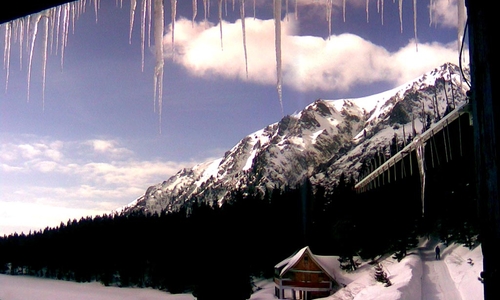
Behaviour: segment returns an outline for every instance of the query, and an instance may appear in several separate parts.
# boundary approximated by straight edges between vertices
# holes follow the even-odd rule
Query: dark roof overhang
[[[23,17],[57,6],[66,3],[76,1],[74,0],[26,0],[22,1],[18,0],[16,1],[11,1],[4,3],[4,7],[0,11],[0,24],[4,23]]]

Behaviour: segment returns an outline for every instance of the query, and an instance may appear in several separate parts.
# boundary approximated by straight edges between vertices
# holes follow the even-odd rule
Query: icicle
[[[221,50],[223,50],[223,37],[222,20],[222,0],[218,0],[218,10],[219,22],[220,34],[220,38]]]
[[[133,27],[134,23],[135,15],[135,11],[137,3],[137,1],[135,0],[131,0],[130,14],[130,18],[129,35],[129,44],[131,44],[132,34]]]
[[[145,27],[146,19],[146,13],[147,9],[146,8],[147,4],[146,0],[142,0],[141,7],[141,70],[143,73],[144,69],[145,51],[146,25]],[[131,40],[129,40],[130,44]]]
[[[50,26],[51,24],[50,33],[50,52],[52,55],[53,51],[54,39],[55,23],[56,24],[54,15],[58,14],[57,13],[57,8],[55,8],[51,11]]]
[[[156,100],[158,104],[159,122],[159,132],[161,133],[162,102],[163,91],[164,57],[163,41],[164,31],[164,11],[163,0],[154,0],[154,32],[155,52],[156,62],[154,74],[154,107],[156,112]]]
[[[29,103],[30,97],[30,89],[31,75],[32,63],[34,48],[36,37],[37,37],[38,25],[40,19],[40,15],[36,15],[35,17],[33,31],[31,34],[31,39],[29,54],[28,66],[27,85],[28,89],[27,90],[27,100]]]
[[[85,1],[80,1],[76,2],[78,3],[78,11],[79,15],[83,13],[84,11],[85,13]]]
[[[253,3],[253,18],[255,21],[256,17],[256,0],[254,0]]]
[[[333,0],[327,0],[326,5],[326,17],[328,24],[328,29],[329,35],[328,33],[328,38],[329,40],[331,36],[331,32],[332,26],[331,27],[332,20],[332,12]]]
[[[207,11],[208,9],[207,4],[208,6],[207,1],[209,0],[203,0],[204,14],[204,20],[207,21]]]
[[[44,32],[42,38],[43,42],[42,59],[42,108],[44,111],[45,101],[46,78],[46,73],[48,50],[49,25],[49,19],[48,15],[43,17],[44,21]]]
[[[61,69],[63,68],[64,60],[64,51],[67,44],[69,29],[69,6],[65,5],[63,7],[63,13],[62,26],[63,26],[61,46]]]
[[[369,0],[366,0],[366,9],[365,7],[366,14],[366,18],[368,24],[369,22]]]
[[[380,0],[381,12],[380,11],[381,15],[381,23],[383,26],[384,22],[384,0]]]
[[[20,20],[19,29],[19,57],[20,57],[19,61],[20,65],[20,69],[22,70],[23,64],[23,50],[24,34],[25,30],[24,32],[25,27],[24,24],[24,19],[18,19]]]
[[[94,9],[96,21],[97,24],[98,21],[98,10],[100,6],[100,4],[99,0],[94,0]],[[135,0],[131,0],[133,1]]]
[[[245,63],[246,77],[248,80],[248,63],[247,56],[246,37],[245,18],[245,0],[240,0],[240,14],[242,25],[242,31],[243,43],[244,53]]]
[[[71,16],[72,30],[72,34],[76,33],[75,32],[76,15],[75,6],[74,7],[75,3],[73,2],[68,4],[71,6],[70,12],[71,10]]]
[[[413,9],[414,13],[413,16],[414,30],[414,34],[416,50],[418,53],[418,47],[417,30],[417,0],[413,0]]]
[[[421,199],[422,211],[422,215],[424,215],[425,209],[425,182],[426,178],[425,165],[425,145],[419,140],[417,140],[416,143],[418,145],[416,149],[417,163],[419,171],[420,177]]]
[[[49,34],[50,44],[50,54],[52,54],[54,49],[54,32],[55,24],[54,15],[56,14],[57,10],[58,9],[54,8],[50,11],[50,16],[49,20],[50,24],[50,30]]]
[[[25,51],[28,52],[29,50],[30,41],[31,23],[32,17],[33,16],[29,15],[26,22],[25,23],[25,44]]]
[[[345,23],[346,19],[346,0],[343,0],[343,20]]]
[[[4,65],[4,69],[6,69],[6,83],[5,90],[9,89],[8,88],[8,86],[10,67],[10,59],[11,39],[12,33],[11,24],[7,23],[5,28],[4,49],[4,61],[3,59]]]
[[[276,58],[277,80],[277,88],[279,99],[281,109],[284,116],[284,113],[282,99],[282,69],[281,46],[281,0],[274,0],[274,9],[275,31],[275,46]]]
[[[12,29],[11,29],[13,34],[14,42],[15,44],[18,40],[18,36],[17,35],[19,27],[19,19],[15,20],[11,21],[13,22],[9,22],[11,25]],[[7,27],[7,24],[6,25]]]
[[[285,0],[285,11],[287,23],[289,21],[288,12],[289,14],[288,8],[289,0]]]
[[[232,9],[234,12],[235,8],[235,0],[233,0],[232,3]]]
[[[429,5],[429,26],[431,26],[433,22],[433,15],[434,1],[432,0],[430,0]]]
[[[193,12],[192,21],[192,25],[194,28],[195,19],[197,15],[197,0],[192,0]]]
[[[175,54],[175,24],[177,8],[177,0],[171,0],[171,13],[172,31],[172,54],[173,54],[172,58],[174,58]]]
[[[298,1],[300,0],[295,0],[295,19],[298,20]]]
[[[55,54],[58,55],[59,49],[60,28],[62,9],[62,8],[63,7],[59,6],[56,13],[57,14],[56,19],[56,26],[55,24],[56,30],[56,39],[55,43],[56,45]],[[28,30],[27,32],[29,32]]]
[[[402,11],[402,1],[404,0],[399,0],[398,5],[399,14],[400,26],[400,31],[402,34],[403,30],[403,26],[402,17],[403,16]]]
[[[147,0],[147,4],[148,22],[148,47],[152,46],[151,45],[151,32],[152,14],[152,0]]]

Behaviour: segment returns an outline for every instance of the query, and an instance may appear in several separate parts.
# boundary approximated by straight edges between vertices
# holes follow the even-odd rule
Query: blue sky
[[[102,1],[96,17],[91,3],[74,24],[74,32],[69,33],[62,66],[60,48],[48,55],[45,94],[42,90],[42,42],[39,37],[34,47],[28,100],[28,53],[25,42],[22,51],[18,39],[11,36],[9,68],[3,67],[0,77],[0,234],[41,229],[84,216],[107,213],[131,202],[144,193],[148,186],[161,182],[183,168],[221,156],[243,137],[301,109],[318,98],[333,99],[360,97],[390,89],[448,61],[458,63],[456,1],[442,0],[418,1],[417,14],[418,52],[414,37],[412,0],[403,1],[403,33],[400,29],[398,1],[370,0],[367,23],[366,0],[347,0],[345,23],[343,19],[341,0],[335,1],[332,16],[332,34],[329,38],[323,0],[298,0],[298,20],[294,15],[295,1],[289,0],[289,14],[287,19],[283,0],[282,46],[283,68],[283,112],[276,89],[276,71],[271,0],[257,0],[255,20],[252,0],[246,0],[246,31],[249,74],[246,78],[238,0],[234,12],[231,0],[227,0],[227,16],[224,7],[221,45],[217,1],[212,0],[208,22],[204,22],[203,0],[199,0],[196,22],[192,23],[192,1],[180,0],[178,4],[175,32],[175,57],[171,56],[170,3],[165,1],[165,55],[163,104],[160,126],[158,110],[154,110],[153,79],[155,60],[152,47],[145,46],[144,71],[141,71],[141,42],[138,7],[130,45],[129,41],[130,1],[123,1],[123,7],[113,1]],[[2,37],[0,45],[5,57],[7,47]],[[430,24],[429,3],[435,7]],[[1,24],[0,33],[4,37],[6,25]],[[381,10],[384,5],[383,24]]]

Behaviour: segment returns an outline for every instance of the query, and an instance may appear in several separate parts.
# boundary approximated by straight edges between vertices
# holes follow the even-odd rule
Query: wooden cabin
[[[279,299],[297,299],[308,300],[316,298],[326,297],[330,295],[340,287],[336,281],[333,269],[334,263],[338,264],[337,258],[332,256],[324,256],[314,255],[307,246],[298,251],[294,254],[276,265],[274,279],[275,285],[275,296]]]

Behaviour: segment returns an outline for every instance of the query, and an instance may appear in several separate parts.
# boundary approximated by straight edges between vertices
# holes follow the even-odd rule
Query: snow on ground
[[[450,299],[459,300],[480,300],[484,299],[482,283],[477,279],[482,269],[482,254],[480,246],[472,250],[457,244],[446,245],[440,244],[441,252],[441,260],[436,260],[434,251],[437,241],[429,240],[423,240],[418,249],[413,251],[399,263],[391,257],[385,258],[381,263],[393,286],[387,287],[374,280],[374,271],[372,266],[362,270],[360,275],[344,288],[333,295],[322,300],[338,300],[342,299],[365,300],[379,299],[390,300],[402,299],[409,300],[446,300]]]
[[[436,258],[435,248],[438,243],[429,241],[418,249],[420,257],[422,260],[423,273],[421,285],[422,285],[422,299],[460,299],[462,298],[455,284],[452,279],[445,263],[443,259],[447,259],[443,252],[443,258],[438,260]]]
[[[482,254],[480,246],[472,250],[457,244],[446,245],[440,244],[441,250],[441,260],[435,260],[434,248],[438,242],[430,240],[422,242],[420,247],[412,252],[399,263],[390,256],[380,261],[393,286],[387,287],[375,280],[373,266],[367,263],[362,264],[356,272],[347,273],[336,268],[337,280],[346,286],[336,293],[322,300],[393,300],[397,299],[414,300],[448,299],[459,300],[484,300],[482,283],[477,279],[482,269]],[[151,289],[107,287],[95,282],[91,283],[79,283],[21,276],[0,275],[0,300],[155,300],[192,300],[196,299],[190,294],[178,294],[174,295],[164,292]],[[277,299],[274,295],[274,283],[266,278],[254,282],[256,288],[250,300],[266,300]]]
[[[171,295],[164,292],[147,288],[143,289],[139,288],[128,288],[106,287],[101,284],[96,282],[88,283],[81,283],[24,276],[20,276],[0,275],[0,299],[3,300],[191,300],[196,299],[191,295],[184,294],[182,295]]]
[[[471,251],[467,248],[459,245],[454,244],[444,250],[442,255],[449,271],[451,277],[458,289],[463,299],[484,299],[483,294],[482,285],[478,279],[482,270],[483,261],[481,245]]]

